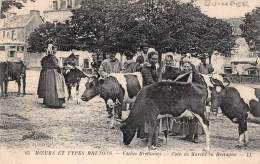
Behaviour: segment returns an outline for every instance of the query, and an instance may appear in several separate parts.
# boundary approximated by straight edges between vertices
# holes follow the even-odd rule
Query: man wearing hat
[[[133,59],[136,61],[136,59],[140,56],[142,56],[143,57],[145,62],[148,62],[148,55],[149,45],[147,43],[143,43],[140,47],[141,48],[141,52],[137,53],[134,57]]]
[[[206,61],[206,60],[208,56],[208,55],[204,53],[203,55],[199,57],[201,61],[201,62],[197,67],[197,68],[198,73],[205,74],[211,74],[214,70],[214,69],[211,64],[207,64]]]

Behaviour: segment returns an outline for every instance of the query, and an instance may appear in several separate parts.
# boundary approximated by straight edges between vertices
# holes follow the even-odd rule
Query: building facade
[[[64,22],[70,18],[70,16],[72,16],[71,10],[74,9],[79,8],[81,4],[81,0],[53,0],[51,6],[50,4],[49,9],[43,12],[43,18],[45,22],[49,22],[53,23],[58,22]]]
[[[22,59],[23,61],[25,55],[27,51],[27,41],[31,33],[32,32],[38,27],[43,24],[43,20],[40,15],[40,12],[36,10],[31,10],[29,14],[23,15],[14,15],[16,14],[11,15],[4,19],[0,19],[0,60],[5,60]]]

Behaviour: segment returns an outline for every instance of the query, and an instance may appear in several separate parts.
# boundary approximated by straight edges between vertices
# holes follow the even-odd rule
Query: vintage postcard
[[[255,0],[0,0],[0,152],[0,164],[69,163],[171,163],[197,163],[260,164],[260,0]]]

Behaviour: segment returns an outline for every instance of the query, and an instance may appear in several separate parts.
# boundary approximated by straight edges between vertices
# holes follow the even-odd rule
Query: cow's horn
[[[229,79],[228,78],[226,79],[228,83],[224,86],[227,87],[231,84],[231,83]]]
[[[214,86],[217,84],[214,82],[212,77],[210,77],[210,81],[213,85]]]
[[[214,86],[218,86],[225,87],[223,84],[223,83],[216,79],[218,82],[219,83],[214,82],[214,80],[211,76],[210,79],[210,80],[213,85]]]

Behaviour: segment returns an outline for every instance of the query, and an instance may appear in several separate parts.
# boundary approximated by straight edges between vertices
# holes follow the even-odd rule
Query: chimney
[[[30,10],[30,14],[31,16],[35,16],[40,17],[40,11],[36,10]]]

